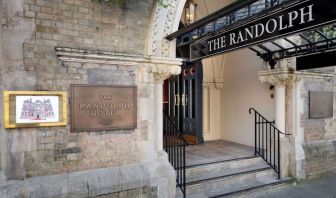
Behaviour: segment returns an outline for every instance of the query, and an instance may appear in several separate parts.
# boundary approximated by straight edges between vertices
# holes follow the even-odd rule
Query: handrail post
[[[255,123],[255,155],[257,155],[257,119],[256,121],[257,115],[255,111],[254,113],[255,117],[254,115],[255,119],[254,117]]]
[[[168,159],[170,163],[174,169],[176,173],[176,179],[177,185],[181,190],[183,194],[183,198],[186,198],[186,160],[185,147],[188,145],[182,134],[178,129],[172,120],[168,115],[164,113],[163,122],[165,133],[164,132],[165,143],[166,141],[165,149],[168,155]]]
[[[281,144],[280,138],[280,134],[278,130],[278,179],[282,178],[281,177],[281,170],[280,172],[281,168],[280,165],[281,167],[281,161],[280,163],[281,159],[281,155],[280,157],[281,154],[280,149],[280,144],[281,146],[280,142]]]
[[[258,155],[257,154],[261,157],[269,164],[271,168],[273,168],[278,175],[278,178],[280,181],[281,177],[281,138],[282,134],[285,135],[292,135],[281,132],[273,123],[268,120],[257,111],[253,108],[250,108],[249,111],[250,115],[254,110],[255,132],[255,155]],[[268,143],[268,131],[269,133],[269,144]],[[269,152],[269,158],[268,160],[267,151]],[[272,143],[272,137],[273,139],[273,146]],[[264,134],[264,133],[266,129],[266,134]],[[269,148],[268,150],[268,144]],[[269,124],[269,129],[268,127]],[[257,147],[258,144],[258,149]]]
[[[185,153],[183,156],[183,191],[184,189],[183,197],[186,198],[186,168],[185,170],[186,164],[186,158]],[[185,152],[185,145],[183,145],[183,152],[184,154]]]

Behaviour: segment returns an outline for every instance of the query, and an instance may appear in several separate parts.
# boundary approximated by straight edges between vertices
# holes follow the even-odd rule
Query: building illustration
[[[25,100],[22,107],[21,118],[20,116],[21,119],[40,120],[45,120],[56,117],[55,116],[55,112],[53,110],[53,108],[50,99],[43,100],[36,100],[34,101],[30,98],[29,100]]]

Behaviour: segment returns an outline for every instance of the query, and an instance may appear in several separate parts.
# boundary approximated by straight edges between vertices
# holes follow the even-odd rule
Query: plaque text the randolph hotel
[[[136,87],[116,86],[103,86],[81,85],[72,85],[72,120],[71,127],[73,132],[118,130],[127,129],[132,129],[136,128]]]

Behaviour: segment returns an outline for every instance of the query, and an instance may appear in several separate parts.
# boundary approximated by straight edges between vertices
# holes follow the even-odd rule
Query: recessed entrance
[[[252,157],[254,156],[254,148],[252,147],[224,140],[216,140],[212,141],[208,141],[203,144],[193,145],[186,147],[186,166],[189,167],[197,165],[201,165],[219,162],[238,159]]]
[[[304,60],[320,56],[318,52],[334,51],[335,30],[334,17],[329,14],[333,12],[326,5],[334,5],[333,1],[327,0],[292,1],[286,0],[277,1],[271,0],[241,0],[233,3],[215,12],[210,11],[211,1],[206,1],[198,8],[203,11],[193,16],[206,16],[192,24],[183,25],[186,20],[181,19],[180,30],[167,36],[168,40],[176,39],[177,57],[190,61],[199,61],[202,66],[202,81],[200,91],[188,82],[189,69],[184,64],[181,76],[170,79],[168,90],[170,95],[168,105],[168,114],[177,126],[174,144],[166,144],[169,158],[177,172],[177,181],[184,195],[211,197],[219,197],[282,181],[286,177],[290,175],[289,152],[287,142],[292,134],[288,130],[288,125],[293,124],[290,109],[303,104],[287,101],[291,97],[300,101],[298,95],[303,94],[295,91],[301,87],[294,87],[301,73],[297,72],[297,65],[293,57],[304,56]],[[193,113],[192,103],[185,97],[192,97],[195,92],[202,93],[200,107],[198,112]],[[308,67],[312,68],[334,64],[329,62],[318,65],[314,64]],[[186,142],[195,144],[184,147]],[[170,128],[166,128],[166,132],[172,134]],[[179,158],[179,154],[183,154],[186,149],[185,156]],[[321,10],[327,13],[322,15]],[[186,169],[181,168],[182,163]],[[282,22],[288,22],[287,26]],[[240,153],[243,149],[246,153]],[[195,115],[200,113],[199,118]]]
[[[202,84],[203,76],[202,65],[199,61],[198,63],[185,63],[182,67],[182,74],[178,76],[174,76],[166,81],[167,86],[165,86],[165,95],[167,95],[168,103],[165,113],[171,118],[176,126],[182,133],[184,137],[189,144],[198,144],[204,142],[203,138],[202,127]]]

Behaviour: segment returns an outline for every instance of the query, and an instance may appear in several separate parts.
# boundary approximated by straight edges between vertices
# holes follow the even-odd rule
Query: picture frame
[[[5,128],[17,128],[40,127],[65,126],[67,125],[67,92],[61,91],[4,91],[4,124]]]

